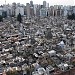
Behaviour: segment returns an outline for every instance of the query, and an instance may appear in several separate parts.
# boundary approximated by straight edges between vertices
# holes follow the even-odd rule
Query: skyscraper
[[[16,7],[16,3],[12,3],[12,15],[15,15],[16,11],[15,13]]]
[[[24,13],[24,8],[20,6],[21,7],[17,7],[16,10],[16,16],[20,13],[23,17]]]
[[[28,19],[30,16],[30,4],[28,3],[26,3],[26,5],[27,17]]]
[[[33,7],[33,1],[30,1],[30,7]]]
[[[46,1],[43,1],[43,6],[45,9],[46,5]]]
[[[46,7],[49,8],[49,3],[48,4],[47,2]]]
[[[41,8],[40,11],[40,16],[42,17],[46,17],[47,15],[47,9],[45,8]]]

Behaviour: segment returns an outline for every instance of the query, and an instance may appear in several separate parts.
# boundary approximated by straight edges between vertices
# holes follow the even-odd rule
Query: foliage
[[[8,70],[7,75],[18,75],[18,72],[16,71],[9,71]]]
[[[75,14],[73,13],[72,15],[68,15],[67,18],[70,20],[75,20]]]
[[[3,18],[0,14],[0,22],[4,21],[3,20]]]
[[[48,17],[48,13],[47,11],[47,15]]]
[[[74,52],[75,52],[75,49],[71,50]]]
[[[2,13],[3,18],[7,17],[7,13],[8,12],[4,11]]]
[[[22,20],[22,17],[20,13],[17,15],[17,22],[18,20],[21,24]]]
[[[53,36],[51,32],[49,31],[47,32],[46,32],[45,36],[48,40],[53,38],[51,37]]]
[[[75,66],[75,61],[74,62],[73,60],[72,65]]]

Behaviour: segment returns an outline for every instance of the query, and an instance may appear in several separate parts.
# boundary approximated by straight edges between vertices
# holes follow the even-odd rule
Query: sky
[[[46,2],[50,4],[48,5],[75,5],[75,0],[45,0]],[[30,2],[30,0],[6,0],[6,4],[9,4],[7,3],[12,4],[14,2],[24,4],[25,6],[25,4]],[[32,0],[34,3],[35,4],[43,4],[43,2],[44,0]],[[0,0],[0,5],[5,4],[5,0]]]

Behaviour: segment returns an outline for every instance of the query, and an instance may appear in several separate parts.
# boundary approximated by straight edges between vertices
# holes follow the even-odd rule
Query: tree
[[[0,14],[0,22],[4,21],[3,20],[3,18]]]
[[[45,33],[45,37],[49,40],[50,39],[52,39],[53,35],[52,36],[51,30],[47,30]]]
[[[17,15],[17,22],[18,20],[21,24],[22,20],[22,17],[20,13]]]
[[[7,17],[7,13],[8,12],[4,11],[2,13],[3,18],[6,18]]]
[[[67,19],[71,20],[75,20],[75,14],[73,13],[72,15],[68,15],[67,18]]]
[[[9,71],[8,70],[7,75],[18,75],[18,72],[16,71]]]
[[[48,13],[47,11],[47,15],[48,17]]]

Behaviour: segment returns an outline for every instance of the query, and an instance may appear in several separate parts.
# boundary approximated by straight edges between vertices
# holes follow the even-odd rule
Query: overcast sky
[[[75,5],[75,0],[45,0],[46,1],[50,4],[48,5]],[[9,4],[7,3],[12,4],[14,2],[24,4],[25,6],[25,4],[30,2],[30,0],[6,0],[6,4]],[[32,0],[34,3],[35,4],[42,4],[44,0]],[[0,0],[0,5],[4,4],[5,2],[5,0]]]

